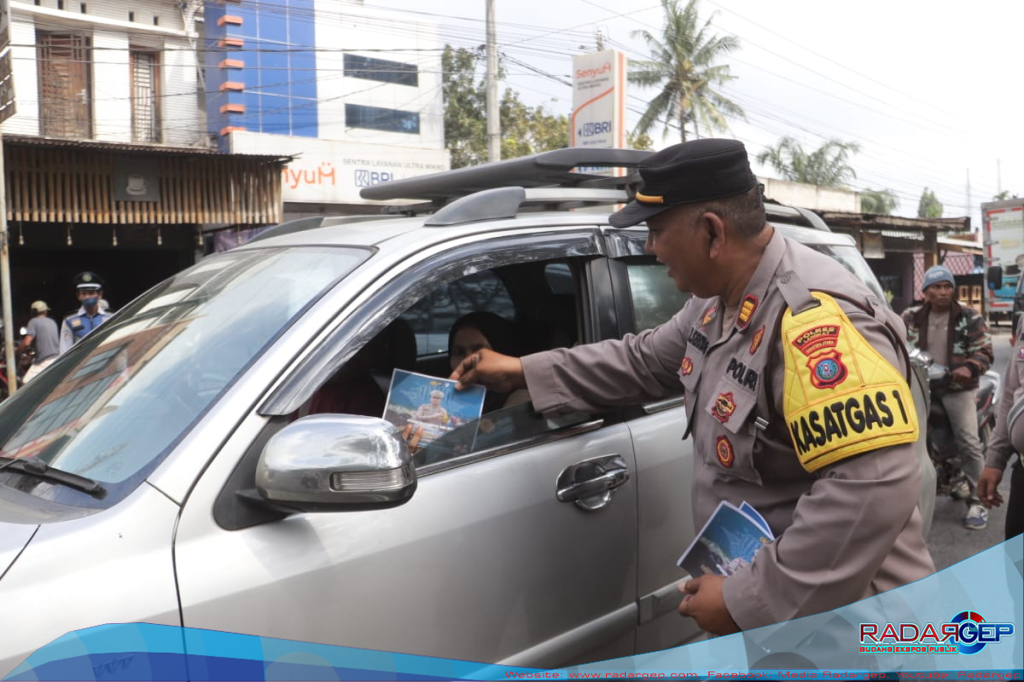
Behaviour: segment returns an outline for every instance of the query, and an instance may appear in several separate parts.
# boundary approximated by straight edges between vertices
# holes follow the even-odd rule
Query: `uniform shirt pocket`
[[[754,465],[754,450],[757,438],[755,426],[757,395],[728,379],[722,379],[710,395],[703,408],[708,416],[704,417],[711,426],[709,447],[704,448],[704,458],[706,465],[712,468],[722,478],[735,478],[761,485],[761,477]]]

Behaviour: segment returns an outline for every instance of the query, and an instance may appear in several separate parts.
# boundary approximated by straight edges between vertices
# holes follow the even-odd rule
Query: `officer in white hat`
[[[75,312],[65,317],[61,330],[59,351],[64,353],[114,314],[100,305],[103,295],[103,280],[95,273],[87,271],[75,275],[74,282],[77,297],[80,303],[80,308]]]
[[[23,353],[31,348],[36,352],[33,363],[24,376],[23,382],[27,383],[46,367],[53,362],[59,354],[59,333],[57,323],[48,314],[50,309],[46,301],[38,300],[31,304],[32,318],[26,326],[26,333],[22,338],[19,345],[18,352]]]

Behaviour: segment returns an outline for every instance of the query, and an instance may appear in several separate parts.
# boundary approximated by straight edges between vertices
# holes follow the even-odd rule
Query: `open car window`
[[[409,405],[430,405],[430,388],[455,391],[444,384],[451,371],[448,354],[448,336],[453,324],[467,313],[490,313],[506,321],[508,338],[501,338],[497,349],[516,348],[516,355],[574,345],[582,336],[581,258],[505,265],[439,283],[411,305],[388,316],[397,315],[387,328],[369,341],[313,395],[294,417],[327,412],[385,416],[402,430],[413,451],[416,466],[429,470],[465,463],[478,454],[515,450],[568,428],[595,421],[591,415],[578,414],[549,419],[535,413],[529,396],[524,391],[509,395],[491,393],[485,398],[483,415],[456,419],[452,397],[445,395],[426,424],[411,411]],[[403,370],[435,378],[437,386],[427,386],[407,405],[394,400],[384,408],[395,370]]]

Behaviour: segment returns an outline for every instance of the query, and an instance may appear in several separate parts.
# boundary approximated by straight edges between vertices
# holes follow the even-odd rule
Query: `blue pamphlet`
[[[695,578],[705,574],[731,575],[753,562],[755,554],[763,546],[772,542],[774,538],[763,518],[749,505],[742,503],[753,511],[753,515],[744,512],[727,502],[721,501],[710,518],[680,558],[677,564]]]

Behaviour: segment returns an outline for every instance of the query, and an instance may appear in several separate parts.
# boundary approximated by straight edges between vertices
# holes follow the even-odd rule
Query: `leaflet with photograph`
[[[472,386],[460,391],[455,388],[456,381],[395,369],[392,378],[384,414],[384,418],[398,427],[414,455],[440,437],[455,431],[458,427],[471,423],[477,423],[482,413],[486,389],[479,386]],[[472,436],[476,434],[473,428],[473,433],[466,436],[470,442],[463,444],[468,452],[472,447]]]
[[[729,576],[751,563],[757,551],[774,539],[762,517],[754,510],[757,519],[723,500],[694,540],[676,563],[693,577],[709,574]]]
[[[739,507],[740,511],[744,513],[749,517],[773,540],[774,536],[767,522],[754,507],[745,501],[743,501]]]

